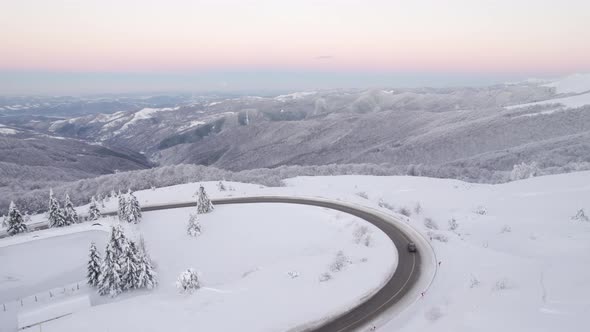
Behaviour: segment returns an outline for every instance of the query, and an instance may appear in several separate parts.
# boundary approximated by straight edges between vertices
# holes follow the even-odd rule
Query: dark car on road
[[[417,248],[414,242],[410,242],[409,244],[408,242],[407,248],[409,252],[413,252],[412,253],[417,251]]]

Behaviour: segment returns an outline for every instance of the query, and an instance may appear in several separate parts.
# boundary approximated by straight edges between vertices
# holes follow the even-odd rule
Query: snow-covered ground
[[[555,88],[557,93],[581,93],[590,91],[590,73],[578,73],[561,78],[557,80],[544,85],[544,86],[551,87]]]
[[[108,234],[108,228],[93,226],[86,224],[81,224],[64,229],[35,232],[0,240],[0,306],[0,331],[9,331],[16,326],[17,313],[31,309],[37,309],[43,304],[49,304],[62,298],[61,288],[84,287],[88,246],[91,241],[96,242],[100,247],[104,247]]]
[[[226,183],[232,190],[218,191],[215,183],[204,183],[211,196],[275,195],[317,196],[357,203],[391,213],[402,211],[410,216],[409,223],[430,238],[441,264],[433,284],[417,302],[393,320],[384,317],[376,323],[381,331],[580,331],[590,324],[590,267],[590,222],[571,219],[581,208],[590,215],[590,171],[534,178],[498,185],[474,184],[453,180],[412,177],[339,176],[331,177],[301,177],[287,180],[285,187],[269,188],[248,184]],[[148,319],[151,329],[224,331],[231,330],[279,331],[335,309],[345,301],[354,302],[352,293],[368,292],[367,276],[359,271],[375,271],[385,241],[377,238],[373,247],[358,246],[353,239],[354,226],[351,217],[322,209],[284,205],[219,206],[215,212],[200,219],[205,231],[201,238],[189,239],[182,234],[188,211],[184,209],[146,213],[141,228],[161,272],[162,286],[154,293],[84,310],[46,325],[44,331],[86,330],[91,322],[105,329],[105,316],[121,314],[121,323],[129,324],[136,319]],[[192,200],[197,184],[190,184],[136,192],[142,205]],[[189,265],[199,270],[206,288],[188,297],[177,295],[170,284],[178,272]],[[317,282],[318,273],[327,267],[337,250],[343,250],[355,263],[326,283]],[[264,230],[263,242],[254,242],[250,224],[255,220]],[[333,294],[318,296],[323,287],[329,286]],[[292,270],[300,272],[299,278],[291,279],[286,273]],[[113,208],[115,203],[112,199],[104,209]],[[177,227],[160,228],[165,222]],[[359,263],[360,257],[369,257],[365,263]],[[137,331],[139,325],[124,325]],[[450,230],[453,218],[457,228]],[[229,236],[240,241],[225,241]],[[313,232],[302,232],[312,226]]]
[[[118,133],[124,131],[139,121],[149,119],[151,118],[153,114],[160,112],[166,112],[175,111],[179,109],[179,107],[172,108],[144,108],[134,113],[131,119],[127,122],[118,130],[115,132]]]
[[[561,109],[565,110],[569,109],[578,108],[586,105],[590,105],[590,92],[571,96],[552,99],[531,103],[516,105],[508,106],[505,108],[510,110],[535,106],[550,105],[559,105],[561,106],[555,109]]]
[[[354,307],[367,296],[378,290],[394,272],[397,262],[394,245],[384,233],[361,219],[329,209],[285,204],[248,204],[231,206],[218,206],[214,212],[200,217],[203,233],[199,238],[191,238],[186,233],[186,227],[192,208],[146,212],[141,225],[129,227],[127,232],[133,237],[143,234],[159,274],[160,286],[154,291],[125,294],[117,301],[112,302],[104,298],[100,304],[54,321],[43,323],[43,331],[163,331],[167,330],[250,331],[282,331],[316,322]],[[32,233],[40,235],[51,233],[46,239],[31,241],[31,233],[6,239],[15,251],[26,251],[29,265],[36,265],[35,253],[41,251],[49,240],[52,247],[61,247],[60,242],[74,235],[85,236],[85,231],[59,237],[56,232],[72,232],[72,226],[58,230],[54,229]],[[67,275],[51,284],[42,284],[46,289],[84,278],[84,266],[90,239],[85,240],[82,247],[75,250],[82,256],[61,264],[52,260],[52,273]],[[179,273],[191,267],[199,271],[203,288],[191,295],[180,295],[174,285]],[[170,200],[171,196],[168,189],[138,192],[144,203]],[[40,310],[38,305],[21,309],[27,322],[54,311],[50,302],[46,311]],[[184,201],[190,200],[195,184],[178,189],[178,195],[185,195]],[[343,254],[345,267],[340,271],[334,271],[331,266],[338,258],[339,252]],[[12,253],[9,271],[25,269],[18,264],[19,255]],[[39,287],[30,290],[18,289],[20,297],[39,291]],[[38,274],[30,267],[28,275],[33,286]],[[73,271],[67,264],[81,265],[82,269]],[[113,217],[100,219],[103,224],[113,222]],[[332,277],[327,281],[319,281],[326,272]],[[258,186],[242,186],[259,191]],[[43,216],[34,216],[33,221],[39,221]],[[55,306],[62,306],[62,301],[56,301]],[[81,229],[90,225],[76,225]],[[55,257],[68,256],[47,254]],[[104,248],[104,241],[98,245]]]
[[[558,111],[582,107],[586,105],[590,105],[590,73],[579,73],[553,80],[547,83],[543,82],[542,86],[554,88],[557,94],[569,94],[568,96],[555,98],[531,103],[508,106],[504,108],[511,110],[536,106],[551,105],[555,104],[560,106],[550,110],[546,110],[542,112],[536,113],[533,115],[549,114]]]

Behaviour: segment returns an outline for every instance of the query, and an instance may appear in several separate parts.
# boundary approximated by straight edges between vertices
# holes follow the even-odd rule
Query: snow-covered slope
[[[575,74],[565,77],[544,85],[545,86],[555,88],[557,93],[581,93],[590,91],[590,73],[586,73],[582,74]]]
[[[153,115],[159,112],[166,112],[175,111],[179,109],[179,107],[172,108],[144,108],[134,113],[130,120],[124,124],[121,128],[114,132],[118,134],[124,131],[141,120],[146,120],[152,118]]]
[[[403,208],[411,213],[410,224],[430,236],[441,263],[435,282],[422,298],[402,316],[381,327],[379,331],[540,331],[579,330],[590,323],[590,318],[583,313],[590,311],[590,268],[581,262],[590,261],[590,223],[571,219],[581,208],[590,215],[590,171],[535,178],[499,185],[476,185],[459,181],[412,177],[374,177],[366,176],[304,177],[287,180],[287,187],[256,189],[261,194],[311,195],[335,198],[375,207],[392,205],[396,212]],[[453,218],[459,226],[453,231],[448,229]],[[240,194],[240,185],[234,185],[237,191],[231,194]],[[252,195],[252,188],[242,191]]]
[[[186,227],[192,208],[146,212],[140,226],[127,228],[135,239],[141,233],[145,239],[158,271],[160,284],[155,291],[121,295],[122,300],[113,302],[94,296],[94,307],[43,325],[43,331],[159,331],[172,330],[243,331],[286,330],[322,320],[349,309],[380,288],[394,272],[396,265],[395,248],[387,236],[375,227],[353,216],[322,208],[280,204],[245,204],[233,206],[218,206],[213,213],[199,216],[203,232],[197,239],[186,235]],[[21,267],[13,263],[2,273],[27,275],[31,288],[12,289],[11,298],[31,297],[39,288],[41,271],[35,271],[37,253],[46,245],[68,248],[59,243],[70,238],[62,236],[18,244],[19,236],[4,240],[12,244],[11,258],[15,263],[20,257],[15,252],[25,251],[30,271],[19,273]],[[43,283],[48,289],[67,283],[84,278],[83,270],[72,270],[67,264],[84,265],[86,257],[66,258],[62,264],[57,258],[67,255],[52,255],[51,251],[42,256],[50,264],[53,274],[64,274],[64,280],[55,280],[55,284]],[[179,294],[174,283],[179,273],[191,267],[199,271],[203,288],[191,296]],[[144,205],[148,202],[174,201],[167,190],[137,192]],[[190,200],[195,185],[187,186],[179,190],[177,199]],[[70,227],[62,229],[36,232],[40,234],[71,231]],[[344,265],[341,271],[335,270],[332,266],[339,259]],[[26,311],[33,305],[37,312],[39,307],[27,300]],[[325,281],[320,280],[326,272],[332,279]],[[86,256],[86,250],[78,248],[76,253]],[[15,310],[13,305],[4,317],[10,316]],[[0,321],[6,326],[8,319],[3,319],[0,311]],[[33,221],[40,221],[44,216],[34,216]],[[105,218],[100,223],[108,223],[114,218]],[[79,295],[89,291],[85,289],[74,295]],[[29,233],[21,237],[31,240]],[[27,250],[32,244],[37,250]]]
[[[538,102],[530,103],[526,104],[516,105],[506,107],[506,109],[512,109],[525,108],[537,106],[550,105],[558,105],[553,109],[570,109],[582,107],[586,105],[590,105],[590,92],[586,93],[571,96],[558,98],[546,100]]]
[[[505,107],[508,109],[512,109],[525,108],[537,106],[551,105],[555,104],[560,106],[553,109],[553,111],[561,109],[562,110],[582,107],[586,105],[590,105],[590,73],[585,74],[575,74],[558,79],[542,85],[542,86],[547,87],[554,88],[557,94],[567,94],[569,96],[553,98],[537,102],[516,105]],[[545,112],[541,114],[551,114],[546,112]]]
[[[384,317],[374,323],[380,331],[579,331],[590,324],[590,301],[590,269],[585,262],[590,261],[590,222],[571,218],[581,209],[590,215],[590,171],[567,174],[534,178],[498,185],[471,184],[459,181],[416,177],[381,177],[361,176],[301,177],[288,180],[286,187],[269,188],[246,184],[226,183],[228,191],[218,191],[214,183],[204,184],[213,197],[272,194],[327,197],[369,206],[390,213],[402,212],[409,215],[409,223],[430,238],[441,263],[433,285],[396,319]],[[331,239],[348,254],[355,245],[351,238],[354,222],[344,216],[338,217],[323,209],[299,210],[287,206],[261,207],[246,211],[246,207],[221,207],[201,220],[206,230],[202,237],[192,242],[180,235],[188,210],[147,213],[142,228],[160,268],[164,270],[162,290],[152,295],[94,307],[44,326],[44,330],[63,331],[87,328],[86,323],[124,311],[127,325],[131,317],[150,317],[158,313],[160,321],[170,316],[172,324],[195,323],[189,327],[219,332],[236,328],[227,318],[244,323],[246,308],[252,315],[238,330],[249,330],[243,326],[255,326],[255,330],[282,331],[297,319],[310,318],[310,312],[299,315],[294,308],[303,295],[287,293],[292,288],[301,293],[318,293],[321,286],[308,280],[308,266],[316,253],[328,253],[315,232],[296,233],[318,223],[309,213],[329,222],[317,226],[320,232]],[[193,263],[201,272],[207,288],[180,302],[187,307],[169,314],[168,306],[180,309],[177,296],[168,284],[178,269]],[[135,193],[143,204],[190,200],[198,185],[189,184]],[[368,267],[379,256],[371,256],[367,262],[356,265],[333,279],[334,284],[346,281],[346,291],[361,291],[363,279],[356,279],[356,269]],[[261,243],[254,243],[250,238],[257,221],[267,231]],[[238,250],[262,258],[259,265],[245,255],[235,256],[231,253]],[[191,251],[191,257],[178,257],[176,262],[169,262],[166,255],[176,255]],[[310,265],[324,268],[332,252]],[[209,241],[225,244],[217,250],[203,250]],[[280,279],[290,270],[297,270],[301,277]],[[237,278],[247,266],[255,270],[244,278]],[[273,276],[281,276],[275,285],[281,290],[268,286]],[[169,229],[157,228],[164,220],[174,226]],[[179,248],[167,252],[164,243],[172,243]],[[305,261],[296,259],[298,253],[311,254]],[[227,264],[213,266],[214,255]],[[294,315],[293,322],[283,316],[285,310]],[[279,227],[285,221],[294,234]],[[181,330],[181,325],[167,325],[169,329]],[[241,242],[227,241],[226,235]],[[278,238],[289,238],[286,244]],[[276,316],[276,324],[268,322]],[[153,295],[158,301],[148,300]],[[265,317],[261,323],[258,314]],[[137,326],[125,325],[132,330]],[[331,302],[334,298],[322,297]],[[313,270],[313,282],[317,273]]]

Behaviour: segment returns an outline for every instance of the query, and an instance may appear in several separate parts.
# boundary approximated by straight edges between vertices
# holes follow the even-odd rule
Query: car
[[[414,242],[410,242],[409,244],[408,242],[407,248],[409,252],[413,253],[417,251],[417,248]]]

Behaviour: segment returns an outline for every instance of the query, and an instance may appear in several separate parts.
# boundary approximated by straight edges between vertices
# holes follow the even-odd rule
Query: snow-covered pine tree
[[[4,215],[2,216],[1,227],[3,228],[7,228],[8,226],[8,216]]]
[[[94,242],[92,242],[90,247],[90,251],[88,264],[87,269],[87,283],[91,286],[98,286],[100,280],[101,270],[101,259]]]
[[[14,235],[20,233],[27,232],[27,226],[24,222],[24,220],[20,212],[12,200],[9,206],[8,219],[8,224],[7,233],[10,235]]]
[[[119,264],[121,264],[125,250],[128,245],[128,240],[125,235],[123,229],[121,225],[116,225],[111,228],[111,236],[109,242],[116,259]]]
[[[127,204],[127,200],[125,196],[119,190],[118,197],[118,217],[119,221],[125,221],[127,220],[126,216]]]
[[[139,288],[140,284],[140,270],[141,258],[138,249],[133,241],[129,241],[129,245],[125,249],[121,267],[122,269],[122,281],[123,289],[126,290]]]
[[[198,221],[198,214],[196,213],[191,213],[190,215],[188,224],[187,229],[187,233],[189,236],[196,237],[200,235],[201,233],[201,227],[199,222]]]
[[[101,217],[101,213],[99,209],[98,210],[97,202],[94,196],[92,196],[91,203],[89,207],[89,213],[88,211],[89,219],[90,221],[94,221],[100,218]]]
[[[126,218],[129,223],[139,223],[141,220],[142,215],[141,210],[141,208],[137,199],[133,194],[134,193],[130,191],[127,196],[128,196],[128,199],[125,212]]]
[[[66,194],[65,199],[63,213],[65,221],[65,224],[68,225],[74,224],[79,222],[78,216],[76,211],[70,199],[69,194]]]
[[[122,292],[121,269],[120,265],[115,253],[110,243],[106,245],[105,253],[105,257],[102,263],[101,268],[100,277],[98,285],[98,293],[101,295],[108,295],[112,297],[116,296]]]
[[[152,289],[156,287],[158,283],[157,274],[154,269],[153,264],[149,255],[145,247],[145,241],[140,237],[139,254],[140,261],[139,268],[139,279],[138,288],[143,288]]]
[[[61,227],[66,225],[66,222],[58,201],[54,196],[52,189],[50,189],[49,208],[47,214],[49,227]]]
[[[218,186],[219,191],[225,191],[226,189],[226,188],[223,182],[221,181],[219,181],[217,186]]]
[[[197,212],[200,214],[208,213],[212,211],[214,207],[206,192],[204,187],[201,185],[198,192],[197,205]]]
[[[182,293],[191,293],[199,288],[200,288],[198,277],[197,273],[196,273],[192,267],[181,273],[178,278],[176,284],[177,289]]]

